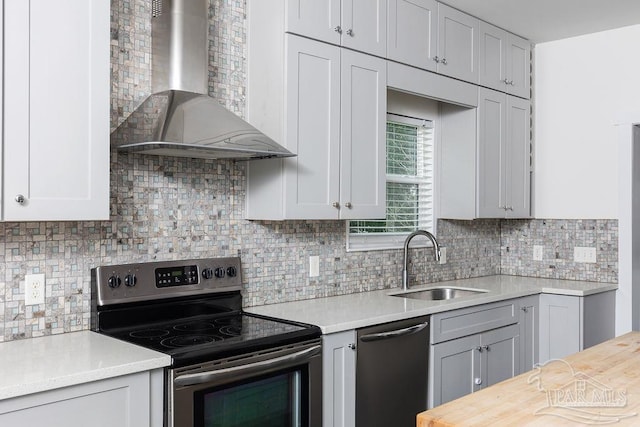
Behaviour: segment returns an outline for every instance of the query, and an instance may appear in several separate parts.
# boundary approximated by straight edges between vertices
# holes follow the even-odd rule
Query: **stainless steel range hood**
[[[150,154],[211,159],[228,158],[244,160],[295,156],[292,153],[225,108],[215,99],[208,96],[208,0],[153,0],[152,35],[152,93],[111,135],[111,145],[117,149]]]

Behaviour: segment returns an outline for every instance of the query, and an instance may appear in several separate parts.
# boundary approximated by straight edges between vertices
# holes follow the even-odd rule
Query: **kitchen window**
[[[434,213],[434,132],[433,121],[389,113],[387,117],[386,144],[386,218],[381,220],[356,220],[347,222],[347,250],[371,250],[401,248],[407,235],[419,228],[434,233],[435,224]]]

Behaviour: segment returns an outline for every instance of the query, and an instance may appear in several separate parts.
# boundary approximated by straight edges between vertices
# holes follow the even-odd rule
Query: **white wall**
[[[560,218],[564,219],[583,218],[618,218],[618,135],[614,124],[629,116],[640,116],[640,53],[637,48],[640,38],[640,25],[535,45],[534,163],[535,167],[534,214],[536,218]]]

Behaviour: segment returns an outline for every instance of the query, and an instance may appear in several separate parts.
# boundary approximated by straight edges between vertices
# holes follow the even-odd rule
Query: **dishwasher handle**
[[[405,328],[392,331],[372,334],[364,335],[359,338],[363,342],[369,342],[395,338],[413,334],[421,331],[429,325],[429,322],[425,322],[420,324]]]

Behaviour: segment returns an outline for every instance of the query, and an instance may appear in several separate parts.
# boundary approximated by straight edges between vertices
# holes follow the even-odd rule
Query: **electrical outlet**
[[[318,277],[319,275],[319,256],[310,256],[309,259],[309,277]]]
[[[45,274],[31,274],[29,275],[25,275],[25,305],[44,304],[45,300]]]
[[[445,247],[440,247],[440,257],[439,264],[446,264],[447,262],[447,248]]]
[[[543,259],[544,246],[540,245],[534,245],[533,248],[533,260],[536,261],[542,261]]]
[[[574,247],[574,262],[589,263],[596,263],[596,247]]]

